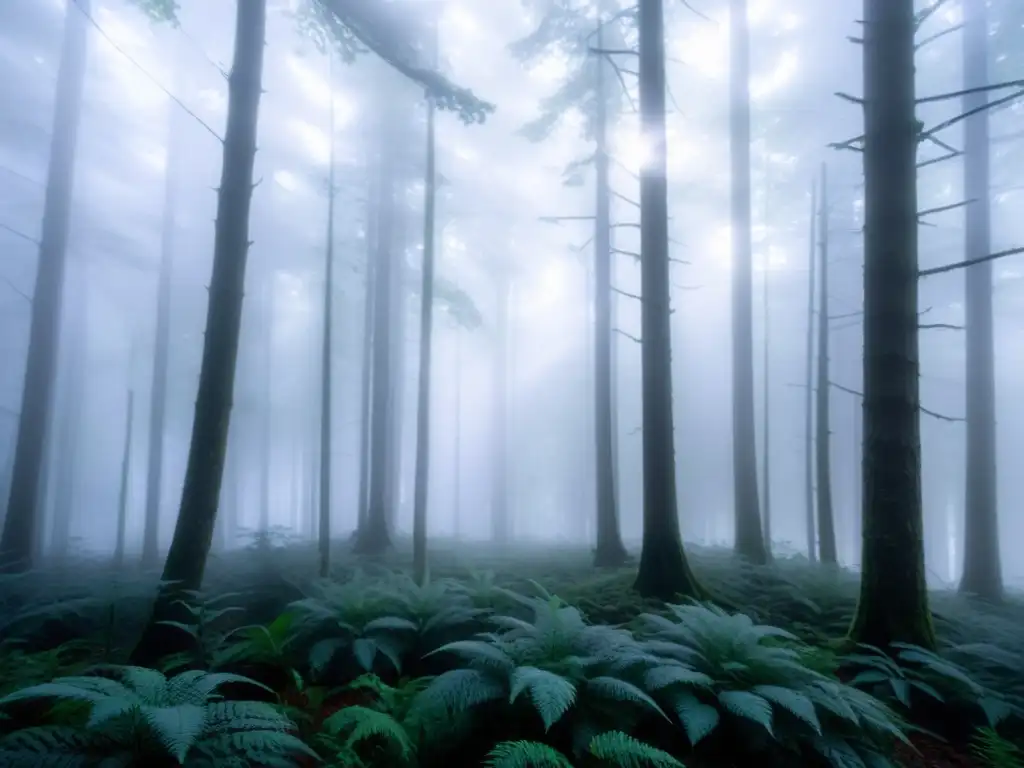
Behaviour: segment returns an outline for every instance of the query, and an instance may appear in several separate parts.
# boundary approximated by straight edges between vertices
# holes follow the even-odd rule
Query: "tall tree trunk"
[[[40,499],[37,525],[41,527],[36,538],[45,541],[46,511],[50,505],[52,520],[49,555],[58,562],[66,558],[70,550],[72,527],[78,493],[80,437],[82,431],[85,369],[87,356],[88,330],[88,265],[79,256],[68,264],[68,284],[75,288],[63,297],[61,341],[58,356],[55,401],[49,417],[57,422],[47,430],[58,439],[49,441],[47,461],[53,464],[53,472],[46,478],[53,481],[49,491],[50,499]]]
[[[771,309],[770,300],[770,267],[769,250],[766,245],[764,256],[763,283],[763,412],[763,477],[764,497],[762,510],[764,539],[767,558],[771,560],[773,556],[772,549],[771,482],[771,441],[770,437],[771,415],[771,378],[770,357],[771,343],[770,324]]]
[[[192,434],[179,512],[152,615],[132,655],[132,663],[150,667],[164,654],[178,650],[185,634],[164,622],[184,619],[179,602],[201,587],[213,535],[226,452],[234,388],[249,241],[249,224],[266,27],[266,0],[253,0],[237,3],[234,60],[228,80],[228,106],[211,278],[204,342]]]
[[[419,356],[413,521],[413,567],[415,581],[421,585],[426,583],[428,574],[427,553],[427,513],[430,449],[430,407],[434,285],[435,263],[436,169],[435,105],[428,95],[426,110],[426,165],[424,183],[424,214]],[[437,27],[435,23],[433,46],[434,63],[436,67],[439,46]]]
[[[738,555],[754,563],[763,564],[767,559],[761,523],[758,494],[754,395],[753,338],[752,242],[749,69],[749,34],[747,22],[747,0],[730,0],[730,127],[732,247],[732,372],[735,550]]]
[[[810,563],[817,563],[817,548],[814,467],[814,360],[816,320],[816,241],[817,185],[812,182],[809,221],[808,258],[808,299],[806,345],[805,396],[805,524],[807,539],[807,556]]]
[[[508,391],[510,334],[508,321],[511,286],[508,262],[503,262],[499,267],[496,310],[493,370],[492,409],[492,428],[491,539],[497,543],[507,543],[512,535],[509,502],[508,473],[508,422],[509,398]]]
[[[997,509],[995,374],[991,261],[967,267],[965,279],[966,375],[966,471],[963,571],[959,591],[992,601],[1002,600],[1003,591]],[[988,93],[980,90],[963,96],[962,112],[972,114],[965,122],[964,192],[969,204],[966,209],[965,260],[981,257],[991,252],[990,217],[990,177]],[[965,22],[963,60],[965,90],[989,86],[988,63],[988,22],[985,0],[967,0],[964,4]]]
[[[914,0],[864,0],[864,151],[865,199],[864,340],[864,458],[863,547],[861,592],[850,633],[851,640],[884,648],[897,641],[934,649],[935,639],[926,589],[922,519],[918,325],[918,286],[916,156],[920,128],[915,115]]]
[[[397,533],[405,483],[404,466],[405,462],[404,423],[408,355],[409,317],[409,292],[407,284],[408,267],[407,261],[409,211],[402,195],[402,202],[395,208],[394,239],[395,244],[391,290],[392,334],[391,348],[390,405],[388,414],[389,450],[386,457],[386,487],[385,506],[389,531]]]
[[[260,408],[261,424],[260,446],[261,452],[260,497],[258,533],[265,536],[269,533],[271,525],[272,487],[271,483],[273,438],[273,373],[275,308],[275,282],[276,272],[268,262],[264,279],[263,302],[265,344],[263,352],[263,368],[261,374],[263,393],[263,401]]]
[[[853,454],[854,460],[852,469],[853,487],[851,510],[851,528],[852,550],[851,564],[855,564],[859,566],[861,557],[862,508],[863,488],[862,468],[863,448],[862,432],[863,416],[863,403],[860,397],[851,398],[853,405]]]
[[[643,544],[635,588],[644,596],[673,599],[680,595],[699,598],[703,592],[690,568],[682,546],[677,507],[672,388],[669,259],[665,114],[666,89],[664,24],[662,0],[638,0],[639,88],[641,131],[650,143],[651,157],[641,170],[640,183],[641,293],[641,334],[643,493]]]
[[[817,359],[816,409],[816,476],[818,539],[821,563],[829,565],[837,564],[837,550],[833,507],[831,473],[830,382],[829,347],[830,330],[829,325],[829,289],[828,266],[829,221],[826,165],[821,168],[818,236],[819,250],[819,325]]]
[[[332,426],[332,396],[333,374],[332,356],[333,310],[335,204],[337,195],[335,175],[335,134],[336,128],[334,98],[334,49],[328,48],[330,75],[329,139],[330,145],[328,180],[328,193],[323,304],[323,318],[321,360],[321,407],[319,431],[321,463],[319,475],[320,487],[318,531],[319,577],[326,578],[330,575],[331,555],[331,516]]]
[[[453,528],[455,538],[459,539],[462,532],[462,391],[463,372],[462,367],[462,327],[456,326],[455,330],[456,336],[455,341],[456,349],[454,395],[455,404],[454,425],[454,476],[453,480],[454,492]]]
[[[91,5],[89,0],[66,3],[65,26],[57,78],[55,104],[41,233],[31,314],[28,350],[9,498],[0,543],[0,572],[26,571],[32,569],[40,507],[40,483],[49,416],[52,406],[57,359],[60,342],[60,322],[78,132],[85,75],[88,31],[86,19]]]
[[[129,489],[132,434],[134,415],[134,391],[129,388],[127,400],[126,421],[121,471],[115,548],[114,553],[114,568],[120,570],[124,567],[126,538],[128,498]]]
[[[146,493],[142,555],[142,566],[147,569],[156,569],[160,558],[159,535],[161,505],[169,359],[171,310],[171,296],[174,262],[178,184],[178,169],[181,147],[181,128],[178,104],[169,101],[168,134],[165,168],[160,264],[157,289],[156,321],[149,415]],[[178,64],[177,71],[181,72],[182,66]]]
[[[389,418],[394,392],[391,384],[393,356],[393,267],[397,256],[394,227],[396,210],[395,191],[396,181],[394,147],[389,144],[395,129],[392,122],[397,116],[385,105],[388,114],[381,115],[379,177],[377,186],[375,251],[373,275],[373,342],[371,354],[370,443],[369,481],[365,524],[357,531],[356,550],[365,554],[381,554],[391,545],[388,521],[388,460],[393,440]]]
[[[376,188],[371,174],[367,206],[365,283],[363,309],[363,331],[361,361],[359,476],[357,518],[357,530],[363,529],[366,525],[369,503],[370,457],[371,443],[371,404],[373,391],[372,366],[374,308],[375,255],[377,244],[376,231],[377,201]]]
[[[625,562],[627,555],[621,537],[618,515],[615,470],[612,377],[612,305],[610,219],[611,214],[609,173],[607,96],[605,84],[606,68],[604,56],[600,54],[597,66],[596,101],[596,207],[594,241],[594,325],[593,347],[595,468],[596,532],[595,565],[599,567],[617,567]],[[597,45],[599,49],[604,47],[604,18],[599,18]]]

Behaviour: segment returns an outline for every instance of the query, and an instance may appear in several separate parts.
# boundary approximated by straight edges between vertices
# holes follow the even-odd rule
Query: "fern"
[[[252,760],[261,755],[315,754],[290,733],[294,728],[292,722],[269,704],[253,701],[224,701],[215,693],[219,687],[226,684],[262,685],[242,676],[189,671],[168,679],[158,671],[137,667],[113,667],[105,670],[109,676],[65,677],[18,691],[0,699],[0,708],[16,707],[19,703],[43,699],[84,702],[89,712],[77,731],[64,728],[30,728],[17,731],[0,741],[0,765],[7,765],[5,759],[24,753],[27,744],[38,746],[51,741],[50,752],[62,746],[73,755],[103,753],[104,758],[128,754],[132,760],[156,759],[159,754],[185,765],[190,757],[213,760],[246,757]]]
[[[1018,747],[1002,737],[992,727],[984,727],[976,730],[971,740],[970,747],[971,753],[979,762],[983,768],[1024,768],[1024,756]]]
[[[598,765],[620,768],[684,768],[683,763],[669,754],[620,731],[609,731],[596,736],[589,742],[585,755]],[[488,768],[574,768],[566,756],[552,747],[538,742],[520,740],[499,743],[488,755],[484,765]]]

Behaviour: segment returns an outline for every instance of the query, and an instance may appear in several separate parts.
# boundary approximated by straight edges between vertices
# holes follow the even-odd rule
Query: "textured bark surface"
[[[815,392],[816,402],[816,480],[818,544],[821,563],[831,565],[837,564],[837,550],[833,503],[831,466],[830,371],[829,348],[830,335],[829,318],[829,205],[826,168],[823,164],[821,171],[820,190],[818,247],[819,259],[819,324],[817,358],[817,372]]]
[[[816,509],[814,491],[815,484],[814,473],[814,360],[816,317],[816,237],[817,185],[812,183],[809,222],[808,257],[808,295],[805,370],[805,500],[805,526],[808,561],[817,562]]]
[[[997,510],[996,397],[991,262],[982,262],[965,269],[966,382],[966,480],[964,514],[964,558],[960,591],[992,601],[1001,600],[1003,592]],[[965,261],[991,253],[989,121],[986,91],[964,95],[962,107],[964,113],[979,110],[964,122],[964,197],[970,202],[966,209]],[[988,16],[984,0],[966,0],[964,40],[964,90],[988,85]]]
[[[185,633],[161,622],[186,619],[177,603],[202,586],[207,558],[211,547],[221,487],[233,399],[249,240],[249,226],[266,26],[266,0],[237,3],[234,59],[228,82],[228,114],[223,146],[223,161],[214,234],[214,250],[205,333],[192,432],[180,507],[170,549],[163,569],[162,582],[149,623],[132,654],[132,663],[150,667],[162,656],[177,649]]]
[[[935,643],[925,579],[922,523],[918,324],[918,291],[916,155],[919,127],[915,117],[914,48],[914,0],[864,0],[865,228],[864,311],[864,475],[862,575],[860,597],[850,633],[851,640],[884,648],[897,641],[934,648]]]
[[[643,535],[641,556],[635,587],[642,596],[672,599],[678,596],[701,597],[702,590],[688,563],[682,546],[677,507],[672,388],[669,259],[665,113],[665,52],[663,8],[662,0],[640,0],[638,8],[639,44],[639,89],[642,132],[650,144],[651,155],[641,172],[640,186],[641,250],[641,330],[642,442],[643,490]]]

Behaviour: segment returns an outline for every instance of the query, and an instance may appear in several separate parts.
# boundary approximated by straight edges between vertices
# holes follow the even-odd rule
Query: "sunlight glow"
[[[514,309],[524,317],[529,318],[535,318],[538,314],[551,311],[561,305],[567,292],[570,278],[567,262],[560,259],[551,262],[544,267],[533,281],[520,287]]]
[[[330,162],[331,152],[331,144],[330,139],[323,130],[305,121],[297,119],[293,119],[288,122],[288,129],[302,144],[310,158],[320,165],[325,165]]]
[[[622,125],[615,133],[611,141],[613,155],[629,172],[638,173],[652,158],[651,146],[637,129]]]
[[[707,256],[715,265],[726,268],[731,268],[732,251],[732,226],[727,223],[718,226],[708,237],[702,250],[703,255]]]
[[[776,93],[790,85],[799,70],[799,60],[795,51],[786,51],[781,56],[776,66],[763,77],[752,76],[750,82],[750,94],[752,99],[761,100]]]
[[[301,187],[301,183],[294,174],[286,170],[279,170],[274,172],[273,177],[274,182],[287,192],[295,192]]]
[[[465,9],[456,5],[452,5],[446,10],[444,18],[445,23],[451,26],[454,34],[461,38],[477,35],[480,30],[480,26],[474,17]]]
[[[671,55],[685,62],[687,67],[710,79],[724,79],[728,73],[728,65],[727,26],[718,25],[712,30],[702,28],[700,32],[683,38],[676,38],[676,43],[672,45]]]
[[[557,54],[546,57],[530,69],[528,73],[530,77],[544,84],[553,84],[560,83],[565,80],[568,75],[569,69],[568,59],[566,56]]]
[[[158,173],[163,173],[166,168],[167,153],[165,148],[154,148],[150,147],[137,149],[135,154],[144,165]]]

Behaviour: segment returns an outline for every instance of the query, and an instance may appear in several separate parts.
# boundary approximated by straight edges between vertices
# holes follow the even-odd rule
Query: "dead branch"
[[[942,323],[935,323],[931,324],[918,324],[918,330],[940,329],[953,330],[965,330],[965,327],[961,325]]]
[[[611,194],[615,197],[639,209],[640,207],[640,203],[624,195],[613,190],[610,190]]]
[[[918,212],[917,217],[919,221],[923,218],[930,215],[946,212],[964,207],[977,201],[973,200],[964,200],[956,203],[924,210]]]
[[[915,31],[919,30],[928,19],[936,13],[949,0],[936,0],[931,5],[915,13],[914,24]]]
[[[858,152],[862,152],[864,151],[862,146],[857,146],[858,143],[862,143],[865,139],[865,135],[861,135],[842,142],[835,142],[828,144],[829,148],[840,150],[848,150]]]
[[[959,417],[951,417],[928,409],[920,405],[918,407],[922,413],[933,417],[943,421],[952,422],[962,422],[966,420]],[[864,397],[863,393],[857,391],[834,382],[830,381],[829,384],[839,390],[857,397]]]
[[[642,302],[642,296],[625,291],[614,286],[611,286],[611,290],[615,293],[625,297],[634,299]]]
[[[1006,88],[1020,88],[1024,87],[1024,80],[1010,81],[939,94],[931,96],[919,98],[915,100],[915,104],[920,104],[937,102],[959,98],[967,95],[1005,89]]]
[[[963,29],[964,25],[960,23],[942,30],[926,37],[916,43],[914,47],[915,51],[922,49],[925,46],[950,34],[952,34]]]
[[[613,331],[635,342],[635,343],[642,344],[642,339],[627,332],[617,327],[614,327]]]
[[[611,253],[616,254],[629,256],[640,261],[641,255],[639,252],[612,247],[611,249]]]
[[[1019,247],[951,264],[927,269],[919,271],[918,276],[923,277],[944,273],[972,266],[978,264],[992,261],[1009,256],[1024,253],[1024,247]]]
[[[629,70],[623,70],[610,55],[605,54],[604,58],[611,66],[622,89],[623,94],[629,103],[632,112],[637,113],[639,108],[632,96],[629,88],[625,80],[623,72]],[[635,73],[638,78],[640,73]]]
[[[606,56],[621,55],[626,55],[639,56],[638,51],[627,49],[615,49],[593,48],[589,48],[591,52]]]
[[[543,223],[558,224],[564,221],[593,221],[596,217],[593,215],[585,215],[581,216],[542,216],[537,219]]]
[[[855,317],[859,317],[863,315],[863,311],[858,311],[837,315],[832,315],[827,318],[829,322],[833,321],[847,319]]]
[[[844,92],[836,92],[833,94],[841,99],[857,105],[863,106],[864,102],[863,98],[860,98]]]
[[[961,156],[964,153],[957,151],[916,163],[916,167],[918,170],[947,160],[954,159]]]
[[[962,113],[941,123],[925,132],[921,133],[921,140],[948,128],[974,115],[984,111],[1007,105],[1024,96],[1024,89],[1013,93],[1000,99],[987,102],[985,104]]]

